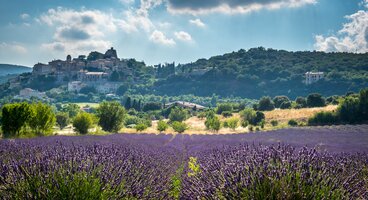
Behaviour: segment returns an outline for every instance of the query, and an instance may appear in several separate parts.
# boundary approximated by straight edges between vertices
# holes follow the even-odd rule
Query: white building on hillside
[[[80,81],[71,81],[73,82],[69,82],[68,85],[68,91],[71,92],[79,92],[82,88],[86,86],[87,85]]]
[[[324,72],[307,72],[305,73],[306,81],[305,80],[306,85],[308,85],[318,81],[323,78],[324,78]]]
[[[30,88],[25,88],[21,90],[20,89],[19,95],[17,95],[13,98],[24,99],[30,99],[31,97],[40,98],[38,99],[47,98],[46,94],[44,93],[46,92],[40,92],[36,90],[34,90]]]

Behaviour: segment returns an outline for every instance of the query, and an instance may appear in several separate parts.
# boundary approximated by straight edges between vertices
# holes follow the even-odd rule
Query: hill
[[[241,49],[239,51],[212,57],[208,59],[200,59],[195,62],[177,66],[176,69],[177,73],[157,81],[149,91],[154,91],[158,94],[165,95],[193,94],[200,96],[209,96],[214,93],[223,96],[238,96],[250,98],[259,98],[262,96],[267,96],[286,95],[292,98],[299,96],[305,96],[310,93],[314,92],[318,92],[326,96],[335,95],[342,95],[349,91],[357,91],[362,88],[368,86],[368,54],[311,52],[307,51],[299,52],[291,52],[283,50],[266,49],[262,47],[245,50]],[[325,78],[311,85],[307,85],[303,82],[307,71],[317,71],[324,72]],[[202,76],[189,75],[194,71],[202,70],[206,71]]]
[[[32,68],[24,66],[17,65],[5,64],[0,64],[0,76],[5,76],[11,74],[19,74],[27,72],[31,72],[32,70]]]

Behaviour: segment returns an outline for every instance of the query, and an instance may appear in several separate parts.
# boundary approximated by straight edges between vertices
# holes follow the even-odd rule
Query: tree
[[[185,123],[177,121],[175,121],[172,123],[172,127],[174,130],[175,131],[179,133],[183,133],[184,131],[188,129],[188,127]]]
[[[69,121],[69,117],[68,114],[63,112],[60,112],[56,114],[56,122],[59,127],[61,130],[65,128],[67,126],[68,126],[70,119]]]
[[[242,123],[246,121],[250,124],[252,125],[256,125],[260,122],[265,119],[265,117],[263,113],[259,111],[255,111],[251,108],[247,108],[245,109],[239,113],[241,117],[242,121]]]
[[[67,104],[63,106],[62,107],[61,111],[64,112],[68,113],[68,115],[70,118],[74,118],[80,111],[80,107],[76,104],[72,104],[71,103]]]
[[[289,98],[286,96],[278,96],[274,97],[273,101],[276,108],[281,108],[281,105],[285,102],[290,102]]]
[[[51,106],[40,102],[38,103],[31,104],[31,108],[32,108],[34,114],[33,115],[30,119],[29,121],[29,125],[37,135],[44,135],[47,133],[51,132],[53,127],[54,126],[56,121],[55,114],[53,111]]]
[[[112,132],[116,132],[120,130],[123,124],[125,114],[126,114],[125,108],[121,106],[119,102],[115,101],[109,102],[104,102],[100,103],[100,104],[96,111],[97,115],[99,119],[99,124],[102,128],[105,131]]]
[[[320,95],[322,94],[315,93],[311,93],[313,94],[309,94],[307,98],[307,106],[310,107],[321,107],[325,106],[325,99]]]
[[[85,112],[81,112],[74,118],[73,122],[73,126],[79,134],[86,134],[88,133],[88,129],[92,128],[94,122],[92,114],[90,114]]]
[[[280,105],[280,109],[290,109],[291,107],[292,106],[290,101],[285,101]]]
[[[353,123],[357,122],[362,121],[362,117],[360,114],[361,110],[359,104],[360,106],[359,98],[351,97],[353,96],[349,96],[345,98],[338,107],[337,111],[338,113],[338,115],[343,122]]]
[[[259,101],[257,108],[258,110],[262,111],[266,111],[273,110],[275,108],[274,103],[271,99],[270,97],[262,97]]]
[[[115,82],[120,80],[120,76],[118,72],[114,70],[110,77],[110,81],[111,81]]]
[[[150,103],[146,103],[143,107],[142,110],[145,112],[149,111],[160,110],[162,108],[162,104],[159,102],[148,102]]]
[[[218,114],[222,114],[224,112],[232,112],[233,108],[231,104],[229,103],[221,103],[223,104],[218,104],[216,109],[216,113]]]
[[[13,137],[18,136],[21,130],[27,123],[32,116],[33,112],[29,104],[24,102],[24,103],[5,104],[2,109],[2,125],[3,137],[7,138],[8,137]]]
[[[306,98],[302,97],[297,97],[295,101],[297,105],[298,108],[303,108],[307,107],[307,102]]]
[[[96,93],[96,88],[95,87],[87,86],[85,87],[83,87],[79,92],[82,94]]]
[[[121,95],[121,96],[125,94],[128,89],[128,86],[126,85],[120,85],[116,92],[117,95]]]
[[[366,88],[361,90],[360,89],[359,98],[359,109],[363,120],[368,120],[368,88]]]
[[[163,120],[159,120],[158,124],[157,125],[157,129],[160,133],[164,131],[168,128],[168,124],[164,121]]]
[[[227,126],[233,130],[235,130],[239,125],[239,119],[235,117],[231,117],[233,118],[228,118],[230,119],[226,120],[227,122]]]
[[[169,115],[170,122],[175,122],[173,121],[181,122],[187,119],[187,110],[186,110],[182,108],[175,108],[171,109],[171,111]]]
[[[130,97],[126,97],[128,98],[126,99],[124,107],[127,109],[128,109],[132,108],[131,99]]]
[[[205,122],[205,125],[208,130],[211,130],[216,132],[220,130],[221,126],[221,123],[218,117],[216,116],[212,116],[214,117],[208,117]]]

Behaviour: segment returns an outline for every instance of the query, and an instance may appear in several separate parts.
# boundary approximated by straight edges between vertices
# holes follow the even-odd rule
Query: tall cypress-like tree
[[[130,109],[132,106],[131,102],[131,98],[129,97],[127,97],[124,107],[127,109]]]
[[[136,99],[133,99],[132,108],[135,108],[133,109],[137,110],[137,104]]]
[[[141,104],[141,99],[139,99],[137,107],[137,111],[141,111],[141,107],[142,103]]]

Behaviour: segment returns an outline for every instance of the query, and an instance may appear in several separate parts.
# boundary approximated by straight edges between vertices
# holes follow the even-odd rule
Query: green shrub
[[[314,115],[314,116],[308,119],[308,125],[328,125],[337,124],[339,120],[337,115],[336,114],[336,113],[325,111],[321,111],[323,112],[319,112],[315,114]]]
[[[168,124],[164,121],[163,120],[159,120],[157,125],[157,129],[159,132],[163,132],[164,131],[168,128]]]
[[[248,126],[249,124],[249,122],[245,120],[242,120],[241,122],[241,126],[244,128]]]
[[[241,117],[242,121],[247,121],[250,123],[248,124],[256,125],[260,122],[265,119],[263,112],[257,111],[257,112],[250,108],[247,108],[245,109],[239,113]]]
[[[133,116],[127,115],[124,120],[124,124],[125,126],[134,125],[132,124],[136,125],[141,122],[141,118],[137,117],[138,116]]]
[[[141,131],[143,131],[147,129],[148,128],[146,124],[142,123],[140,123],[136,125],[135,128],[136,130],[140,132]]]
[[[274,97],[273,101],[276,109],[277,108],[281,108],[281,105],[286,102],[290,102],[289,98],[286,96],[276,96],[277,97]]]
[[[224,112],[228,112],[232,113],[233,108],[231,104],[229,103],[220,103],[222,104],[218,104],[216,109],[216,113],[218,114],[222,114]]]
[[[222,116],[227,117],[231,117],[233,115],[232,112],[228,111],[224,111],[223,113],[222,111]]]
[[[67,125],[68,127],[68,125],[70,121],[68,114],[63,112],[60,112],[56,114],[56,122],[59,127],[61,130],[65,128]]]
[[[97,109],[97,115],[99,119],[99,124],[105,132],[106,131],[111,132],[115,132],[119,131],[122,127],[124,121],[124,117],[126,113],[125,109],[124,107],[120,105],[120,103],[116,101],[111,101],[113,102],[104,102],[100,103],[98,108]]]
[[[187,119],[188,115],[188,111],[182,108],[173,108],[170,113],[169,116],[170,122],[175,122],[173,121],[181,122]]]
[[[172,124],[172,128],[173,128],[175,132],[182,133],[186,130],[188,129],[188,127],[185,123],[176,121],[175,120]]]
[[[325,103],[325,99],[320,95],[322,94],[315,93],[311,93],[313,94],[309,94],[307,98],[307,106],[310,107],[322,107],[326,105]]]
[[[235,117],[231,117],[233,118],[230,118],[226,120],[227,124],[227,126],[233,130],[235,130],[238,126],[239,128],[239,119]]]
[[[28,123],[30,127],[34,132],[35,134],[40,136],[49,133],[51,133],[56,121],[55,114],[51,106],[40,102],[36,103],[30,104],[33,111],[33,116],[29,119]]]
[[[252,132],[254,128],[253,125],[249,125],[248,128],[248,130]]]
[[[78,133],[81,134],[86,134],[88,133],[88,129],[92,128],[94,124],[94,119],[93,115],[85,112],[81,112],[74,118],[73,122],[73,126]]]
[[[297,126],[298,124],[298,122],[296,120],[292,119],[288,121],[288,125],[293,126]]]
[[[303,108],[307,107],[307,102],[306,98],[302,97],[297,97],[295,101],[297,105],[296,108]]]
[[[257,106],[257,110],[264,111],[269,111],[274,109],[275,107],[274,103],[271,99],[270,97],[262,97],[259,101]]]
[[[292,105],[290,101],[286,101],[284,102],[280,105],[280,109],[289,109],[293,106]]]
[[[220,131],[221,125],[221,123],[218,117],[216,116],[209,118],[206,119],[205,124],[206,128],[209,130],[217,132],[219,129]]]
[[[359,122],[363,120],[363,116],[361,116],[360,102],[359,98],[351,97],[353,96],[348,96],[341,102],[337,109],[338,115],[343,122],[354,123]]]
[[[3,137],[7,138],[10,137],[14,137],[19,136],[21,130],[26,126],[28,122],[33,116],[33,111],[30,105],[29,104],[24,102],[25,103],[21,103],[5,104],[2,108],[2,127]]]
[[[272,126],[277,126],[278,125],[278,121],[276,120],[271,120],[271,122],[270,122]]]

